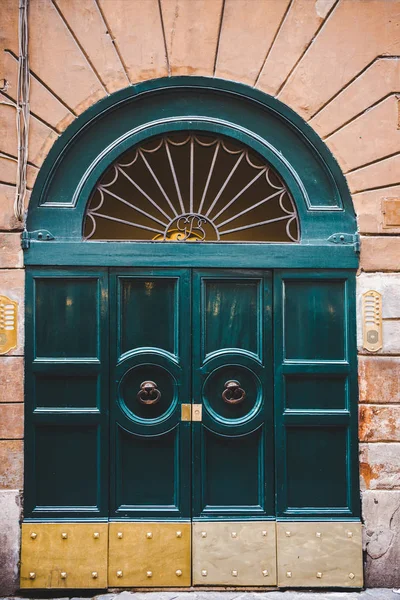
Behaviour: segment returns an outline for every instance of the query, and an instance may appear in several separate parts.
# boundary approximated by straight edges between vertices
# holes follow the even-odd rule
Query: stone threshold
[[[218,591],[214,590],[158,591],[122,591],[93,595],[89,592],[85,595],[76,595],[64,596],[61,591],[57,596],[53,591],[35,595],[29,594],[22,596],[0,598],[0,600],[119,600],[400,600],[400,589],[372,588],[360,591],[319,591],[299,590],[281,591],[277,590],[271,591]]]

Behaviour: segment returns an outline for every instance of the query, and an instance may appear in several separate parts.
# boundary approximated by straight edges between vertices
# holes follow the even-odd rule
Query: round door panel
[[[256,372],[247,366],[232,364],[225,364],[217,367],[210,372],[204,381],[202,392],[204,408],[214,422],[228,426],[234,426],[241,425],[253,420],[260,412],[263,402],[263,393],[261,381]]]
[[[182,371],[179,365],[168,357],[147,352],[142,354],[137,354],[122,361],[117,368],[116,393],[116,403],[120,410],[120,415],[121,424],[136,433],[142,432],[150,426],[152,435],[165,430],[177,423],[180,419],[180,402],[185,401],[188,392],[182,389]]]
[[[144,423],[151,421],[159,421],[164,420],[170,416],[176,406],[178,399],[178,385],[176,379],[170,372],[160,365],[148,363],[138,365],[127,370],[120,381],[118,388],[118,400],[122,409],[128,417],[133,421]]]

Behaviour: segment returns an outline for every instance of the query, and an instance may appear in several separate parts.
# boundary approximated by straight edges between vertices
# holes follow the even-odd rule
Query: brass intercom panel
[[[17,327],[18,303],[6,296],[0,295],[0,355],[5,354],[17,346]]]
[[[382,337],[382,296],[378,291],[371,290],[364,293],[362,297],[363,327],[363,347],[370,352],[376,352],[381,349],[383,344]]]

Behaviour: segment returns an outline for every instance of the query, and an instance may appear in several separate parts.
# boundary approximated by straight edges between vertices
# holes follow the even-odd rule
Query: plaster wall
[[[400,0],[29,0],[29,55],[31,78],[28,186],[31,190],[38,172],[53,142],[77,116],[100,99],[117,90],[143,80],[172,75],[206,75],[243,82],[277,97],[306,119],[333,152],[347,178],[357,214],[362,241],[358,282],[359,308],[360,464],[366,558],[366,583],[370,586],[400,586],[400,573],[400,213],[396,223],[388,226],[385,220],[385,199],[400,199]],[[19,499],[23,484],[23,333],[24,275],[20,236],[21,224],[14,218],[13,205],[15,192],[17,144],[14,104],[17,90],[18,46],[18,0],[1,0],[0,45],[0,291],[21,303],[17,348],[0,359],[0,514],[7,516],[0,523],[2,569],[0,590],[4,595],[17,589],[20,506]],[[369,288],[383,293],[383,348],[374,356],[362,349],[360,297]]]

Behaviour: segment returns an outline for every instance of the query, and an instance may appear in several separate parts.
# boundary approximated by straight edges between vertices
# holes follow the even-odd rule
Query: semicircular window
[[[204,242],[297,242],[299,238],[299,224],[295,205],[285,184],[275,171],[262,157],[246,146],[229,138],[210,134],[187,132],[179,132],[152,138],[121,155],[115,163],[109,167],[97,184],[89,201],[84,223],[84,239],[89,240]]]

